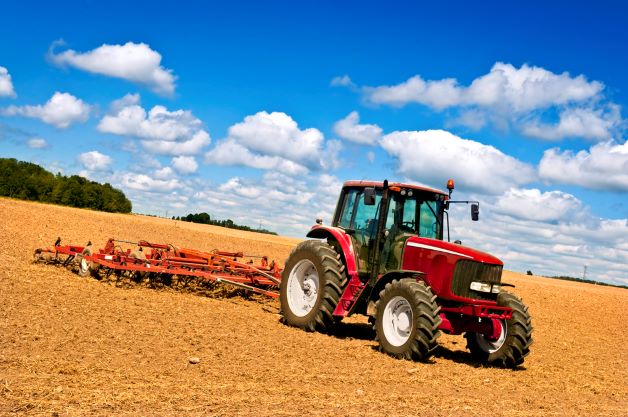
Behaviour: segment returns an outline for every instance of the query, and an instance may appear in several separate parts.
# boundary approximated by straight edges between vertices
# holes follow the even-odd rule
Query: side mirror
[[[375,189],[374,187],[364,188],[364,204],[367,206],[375,205]]]
[[[478,221],[479,217],[479,205],[477,204],[471,204],[471,215],[472,221]]]

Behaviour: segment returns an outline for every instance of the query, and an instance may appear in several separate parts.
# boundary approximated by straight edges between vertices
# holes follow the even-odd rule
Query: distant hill
[[[109,183],[101,184],[76,175],[67,177],[60,174],[55,175],[36,164],[5,158],[0,158],[0,196],[4,196],[19,199],[57,204],[81,208],[86,208],[109,212],[130,213],[133,205],[123,192],[113,187]]]

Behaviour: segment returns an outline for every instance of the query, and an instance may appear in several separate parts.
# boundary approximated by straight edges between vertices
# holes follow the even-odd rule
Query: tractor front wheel
[[[402,359],[425,361],[432,356],[437,346],[437,339],[440,335],[438,328],[441,322],[440,307],[435,303],[436,297],[425,283],[407,278],[388,283],[379,295],[379,299],[376,303],[375,329],[380,350],[394,357]]]
[[[501,327],[498,337],[494,340],[483,334],[474,332],[468,332],[464,335],[467,340],[467,347],[475,358],[481,362],[501,367],[514,368],[523,363],[532,342],[532,329],[531,318],[527,308],[518,297],[507,292],[501,292],[497,298],[498,305],[512,308],[513,312],[511,319],[494,321]]]
[[[283,270],[280,288],[280,297],[281,313],[286,324],[309,331],[328,331],[335,322],[333,312],[340,299],[342,288],[346,282],[345,266],[342,264],[340,255],[326,242],[315,240],[303,241],[292,251]]]

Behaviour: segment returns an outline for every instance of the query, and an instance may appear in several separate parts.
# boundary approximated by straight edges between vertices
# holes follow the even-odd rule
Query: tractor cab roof
[[[439,194],[443,195],[447,197],[448,193],[444,191],[428,187],[410,184],[394,182],[389,182],[388,185],[390,189],[395,187],[415,190]],[[358,180],[352,180],[346,181],[343,185],[343,187],[359,187],[363,188],[368,187],[383,188],[383,182],[374,181]]]

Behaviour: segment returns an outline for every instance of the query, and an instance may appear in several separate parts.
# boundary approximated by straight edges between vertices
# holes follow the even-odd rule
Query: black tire
[[[91,246],[86,246],[81,253],[77,255],[76,259],[78,267],[78,276],[84,277],[89,276],[92,272],[93,266],[91,261],[84,258],[87,256],[92,256],[92,251]]]
[[[513,314],[511,319],[503,321],[502,326],[504,326],[505,336],[501,345],[496,345],[491,349],[490,341],[483,335],[473,332],[468,332],[464,335],[467,340],[467,347],[476,360],[495,366],[507,368],[514,368],[522,364],[525,358],[529,353],[531,344],[533,343],[532,334],[533,328],[527,306],[516,296],[507,292],[501,292],[497,298],[498,305],[512,308]]]
[[[440,335],[438,328],[441,322],[440,314],[440,308],[436,303],[436,297],[425,283],[409,278],[394,280],[387,284],[379,295],[379,299],[376,303],[375,323],[374,328],[379,346],[379,350],[395,358],[411,360],[425,361],[431,357],[438,346],[437,339]],[[411,310],[411,318],[408,330],[395,341],[393,336],[395,324],[387,325],[388,318],[384,312],[389,309],[404,308],[403,305]],[[407,337],[406,341],[402,342]]]
[[[325,242],[316,240],[309,240],[300,243],[290,254],[283,271],[280,287],[280,299],[281,313],[285,324],[308,331],[314,331],[327,332],[332,328],[336,321],[333,314],[342,293],[342,288],[346,282],[345,267],[341,261],[341,257],[332,246]],[[316,298],[312,301],[311,310],[306,314],[301,314],[294,305],[294,299],[290,292],[292,291],[289,287],[290,282],[298,282],[294,275],[291,281],[291,275],[296,273],[303,266],[313,265],[318,277],[318,289],[316,293]]]

